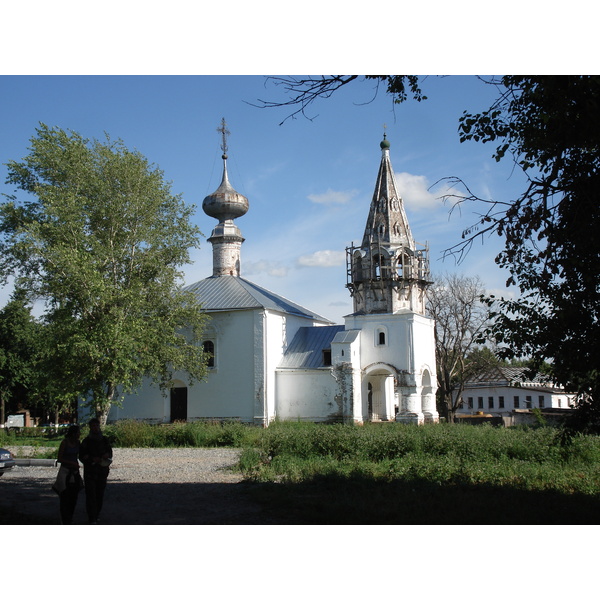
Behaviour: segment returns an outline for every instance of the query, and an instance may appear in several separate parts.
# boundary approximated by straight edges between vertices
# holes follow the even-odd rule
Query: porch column
[[[422,398],[422,409],[424,416],[424,421],[427,423],[439,423],[439,414],[436,408],[435,394],[430,392],[424,394]]]
[[[416,388],[410,388],[402,393],[400,410],[396,416],[396,421],[399,422],[420,425],[424,423],[424,416],[421,407],[421,395]]]

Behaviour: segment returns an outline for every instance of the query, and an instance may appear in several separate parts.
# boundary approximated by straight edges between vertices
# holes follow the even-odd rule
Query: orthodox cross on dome
[[[221,148],[223,152],[223,158],[227,158],[227,136],[230,135],[230,131],[227,129],[227,125],[225,120],[223,116],[220,127],[217,128],[217,132],[221,133],[222,139]]]

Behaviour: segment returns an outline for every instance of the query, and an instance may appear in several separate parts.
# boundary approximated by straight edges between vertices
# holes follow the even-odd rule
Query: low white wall
[[[305,370],[301,371],[283,370],[277,371],[276,376],[277,418],[283,420],[295,420],[318,421],[341,420],[342,414],[341,399],[338,395],[338,386],[329,369],[321,370]]]

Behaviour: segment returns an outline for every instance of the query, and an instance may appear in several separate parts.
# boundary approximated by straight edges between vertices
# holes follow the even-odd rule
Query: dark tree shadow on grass
[[[600,497],[577,494],[563,494],[552,491],[530,491],[506,487],[465,484],[437,484],[421,480],[380,482],[358,477],[322,477],[309,482],[295,484],[277,483],[180,483],[176,484],[109,482],[100,522],[106,525],[279,525],[284,524],[349,525],[582,525],[598,523],[600,512]],[[58,524],[58,498],[46,484],[11,482],[0,480],[0,524]],[[81,492],[75,514],[74,524],[86,524],[85,495]]]
[[[257,484],[250,490],[253,497],[263,505],[269,505],[275,518],[287,518],[290,523],[304,524],[439,525],[573,525],[596,524],[600,519],[600,497],[580,494],[563,494],[553,491],[530,491],[501,486],[465,484],[437,484],[422,480],[377,482],[367,478],[326,476],[309,482],[294,484]]]

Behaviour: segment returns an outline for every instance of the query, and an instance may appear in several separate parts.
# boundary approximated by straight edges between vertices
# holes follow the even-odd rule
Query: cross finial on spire
[[[217,131],[221,133],[222,139],[221,148],[223,152],[223,158],[227,158],[227,137],[230,133],[226,126],[226,121],[222,117],[221,126],[217,128]]]
[[[383,126],[384,130],[384,139],[386,139],[386,132],[387,126],[384,122]]]

